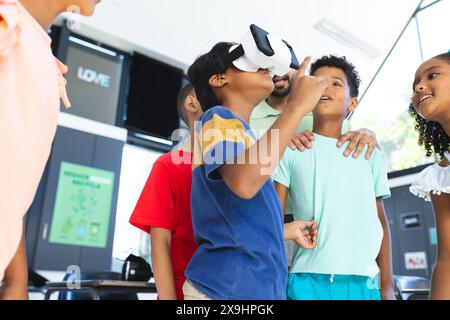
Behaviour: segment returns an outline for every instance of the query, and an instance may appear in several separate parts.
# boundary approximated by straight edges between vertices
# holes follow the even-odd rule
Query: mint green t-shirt
[[[376,198],[381,196],[384,200],[390,196],[384,154],[377,148],[370,160],[360,157],[356,159],[344,156],[343,151],[347,146],[348,142],[340,148],[335,147],[338,140],[315,134],[314,147],[303,152],[287,149],[277,169],[272,177],[277,182],[289,188],[289,195],[295,220],[315,220],[318,224],[318,242],[316,248],[311,250],[300,249],[296,244],[291,269],[291,273],[317,273],[321,274],[375,276],[379,271],[376,260],[380,250],[383,236],[383,230],[377,213]]]
[[[251,115],[250,120],[250,126],[255,133],[257,138],[259,139],[265,134],[267,130],[271,128],[274,123],[282,113],[280,111],[272,107],[264,100],[254,109]],[[313,114],[308,112],[304,117],[298,126],[296,132],[299,133],[307,130],[312,131],[313,129]],[[342,128],[342,134],[349,132],[351,129],[350,123],[348,120],[344,120]],[[288,196],[286,207],[286,214],[291,214],[292,212],[291,200]]]

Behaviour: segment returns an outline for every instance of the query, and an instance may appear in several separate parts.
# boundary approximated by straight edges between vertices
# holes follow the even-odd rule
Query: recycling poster
[[[54,209],[50,233],[49,242],[59,244],[76,245],[102,248],[106,248],[114,184],[114,172],[107,171],[81,165],[66,162],[62,162],[59,175]]]

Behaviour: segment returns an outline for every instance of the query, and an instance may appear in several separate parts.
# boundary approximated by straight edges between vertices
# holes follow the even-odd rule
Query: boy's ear
[[[195,103],[196,101],[196,97],[195,99],[192,95],[188,95],[185,101],[184,106],[186,111],[190,113],[196,113],[199,111],[198,108],[197,104]]]
[[[359,104],[359,101],[357,97],[355,97],[351,99],[348,109],[348,112],[351,113],[355,111]]]
[[[227,82],[227,78],[225,73],[221,74],[219,74],[211,76],[209,79],[209,85],[213,87],[218,88],[223,87]]]

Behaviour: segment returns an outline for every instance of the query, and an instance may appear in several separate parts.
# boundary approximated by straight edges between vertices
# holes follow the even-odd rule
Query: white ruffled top
[[[450,194],[450,166],[443,167],[436,163],[428,167],[420,173],[415,179],[413,183],[410,187],[410,192],[419,197],[423,198],[427,201],[431,201],[431,194],[437,194],[446,193]],[[450,161],[450,153],[447,152],[443,155]]]

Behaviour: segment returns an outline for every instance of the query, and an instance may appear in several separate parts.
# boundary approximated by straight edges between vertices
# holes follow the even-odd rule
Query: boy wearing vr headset
[[[317,233],[314,221],[297,221],[284,230],[280,204],[270,177],[302,118],[314,108],[329,83],[326,79],[304,75],[310,59],[304,60],[293,82],[293,89],[286,109],[268,132],[258,141],[248,124],[252,110],[273,91],[272,76],[269,71],[274,69],[251,66],[245,56],[233,56],[235,44],[222,42],[215,45],[211,51],[199,57],[188,70],[188,75],[200,102],[205,111],[196,126],[196,141],[194,146],[193,175],[191,199],[192,218],[195,238],[199,247],[188,266],[186,272],[187,280],[182,288],[186,299],[261,299],[266,300],[286,298],[287,267],[283,239],[292,239],[305,248],[314,248]]]
[[[276,183],[276,189],[284,209],[288,192],[291,197],[295,219],[315,219],[321,232],[315,250],[306,250],[297,247],[294,253],[288,284],[288,299],[297,300],[365,300],[394,299],[390,231],[383,205],[383,199],[390,197],[384,156],[380,150],[375,149],[373,157],[368,161],[362,158],[357,159],[345,157],[336,145],[340,137],[343,123],[348,114],[356,109],[360,79],[353,65],[344,58],[329,56],[314,62],[311,68],[311,74],[328,78],[332,84],[323,94],[313,112],[314,118],[313,127],[315,147],[302,152],[287,149],[273,177]],[[348,197],[348,192],[352,192],[352,201]],[[378,273],[380,280],[380,291],[378,287]],[[347,147],[348,142],[342,146]]]

